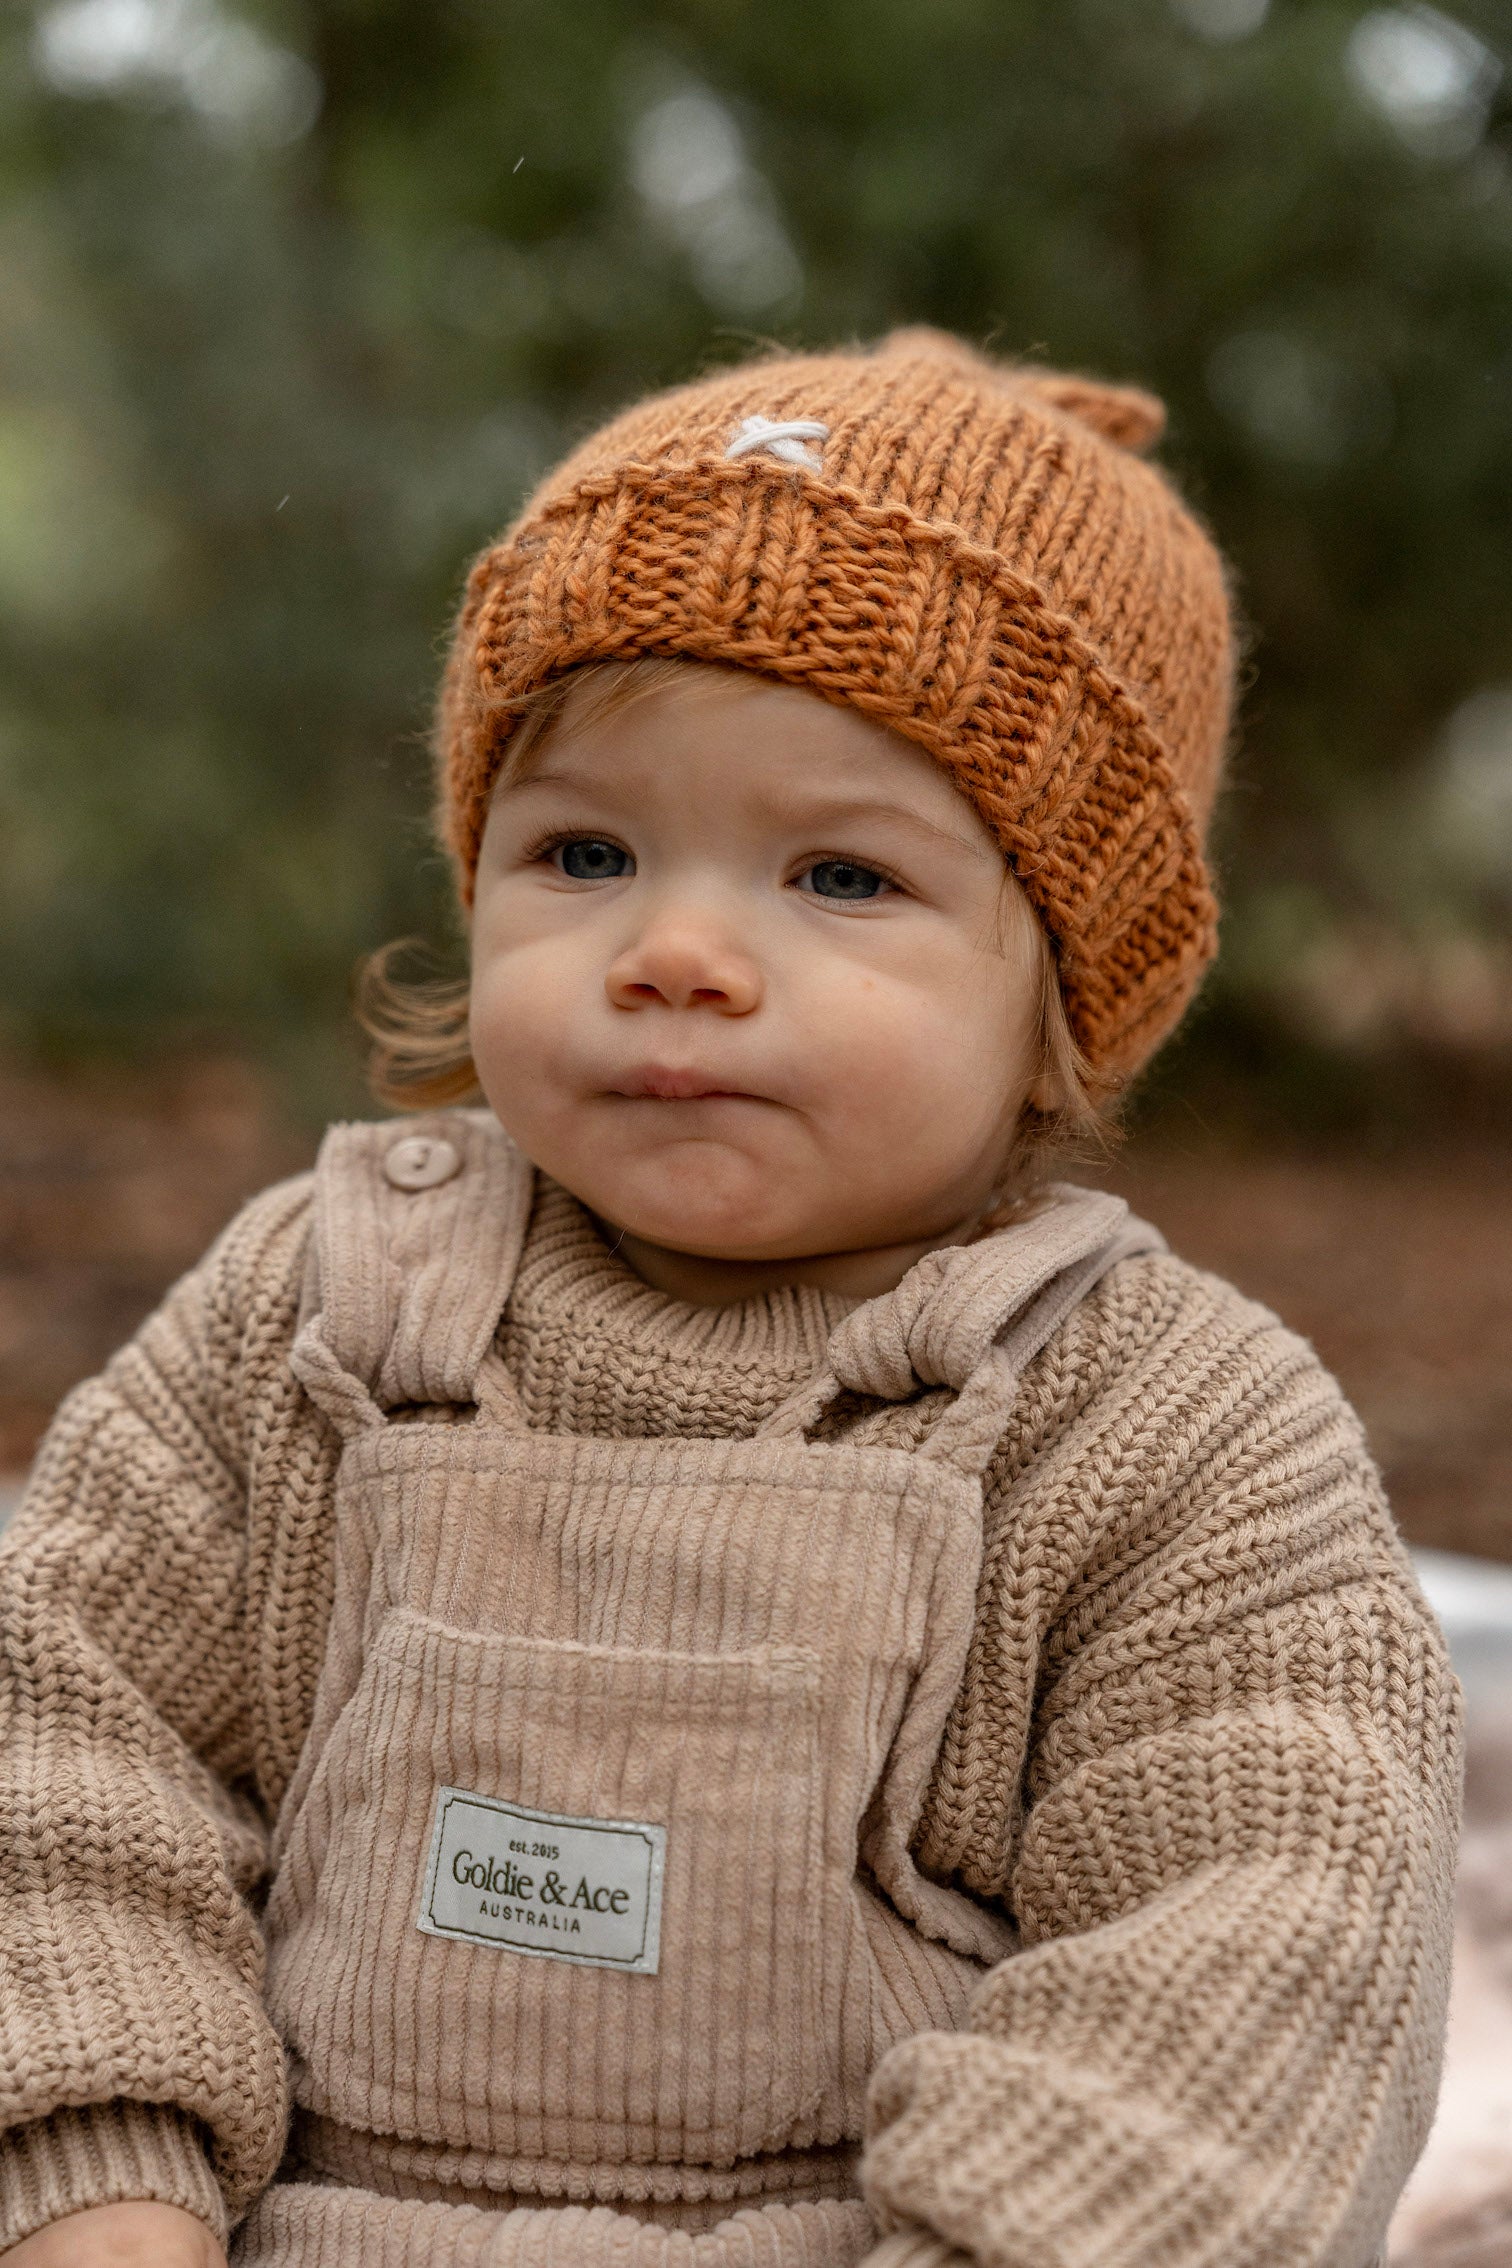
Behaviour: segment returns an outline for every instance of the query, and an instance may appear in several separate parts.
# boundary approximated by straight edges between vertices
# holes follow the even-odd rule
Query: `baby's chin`
[[[948,1241],[949,1222],[925,1223],[918,1217],[863,1217],[822,1198],[807,1206],[795,1202],[790,1185],[733,1205],[723,1192],[663,1193],[600,1185],[573,1190],[633,1266],[641,1267],[636,1249],[738,1274],[744,1270],[770,1283],[784,1280],[826,1282],[835,1273],[837,1287],[851,1265],[868,1256],[925,1248],[938,1238]]]
[[[647,1245],[695,1258],[726,1264],[759,1263],[801,1258],[832,1248],[836,1211],[817,1190],[807,1203],[791,1177],[720,1162],[706,1173],[693,1161],[675,1159],[667,1165],[622,1160],[619,1169],[575,1172],[547,1167],[597,1218]]]
[[[632,1131],[617,1128],[618,1141],[605,1141],[595,1125],[579,1143],[559,1124],[554,1139],[526,1149],[540,1166],[610,1229],[610,1243],[622,1236],[671,1254],[719,1266],[762,1268],[896,1248],[940,1239],[966,1210],[956,1190],[897,1185],[896,1175],[879,1176],[876,1159],[836,1157],[800,1141],[750,1139],[747,1129],[732,1140],[703,1133],[684,1139],[636,1141]]]
[[[703,1204],[648,1200],[644,1196],[609,1192],[598,1198],[581,1199],[599,1219],[646,1245],[692,1258],[730,1265],[755,1264],[802,1259],[829,1249],[834,1235],[827,1236],[818,1218],[796,1213],[790,1204],[736,1208],[713,1198]]]

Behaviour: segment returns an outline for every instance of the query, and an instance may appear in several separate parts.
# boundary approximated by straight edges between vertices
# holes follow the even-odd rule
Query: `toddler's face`
[[[1039,1006],[1035,919],[977,814],[923,751],[856,712],[761,678],[689,664],[687,682],[654,691],[597,722],[575,725],[570,704],[519,779],[501,782],[489,814],[476,880],[471,1008],[472,1055],[490,1106],[527,1155],[618,1231],[642,1273],[648,1249],[743,1264],[894,1252],[946,1241],[988,1201],[1028,1091]]]

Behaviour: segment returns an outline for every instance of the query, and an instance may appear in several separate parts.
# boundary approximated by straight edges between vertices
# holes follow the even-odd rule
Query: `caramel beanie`
[[[1165,478],[1137,455],[1163,428],[1162,406],[1147,394],[1032,368],[998,366],[945,335],[910,329],[865,350],[764,358],[643,401],[597,432],[544,481],[512,528],[474,565],[448,665],[440,711],[441,828],[468,901],[489,797],[521,697],[579,664],[662,654],[748,668],[859,709],[927,749],[983,817],[1051,937],[1073,1032],[1095,1071],[1116,1078],[1133,1072],[1177,1021],[1215,947],[1215,907],[1201,851],[1226,739],[1234,670],[1225,576],[1212,543]]]

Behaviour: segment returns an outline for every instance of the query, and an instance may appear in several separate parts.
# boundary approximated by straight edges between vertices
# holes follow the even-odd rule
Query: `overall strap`
[[[489,1111],[469,1108],[395,1122],[340,1124],[328,1130],[316,1163],[310,1259],[291,1365],[307,1391],[346,1436],[381,1424],[386,1410],[407,1403],[467,1403],[476,1400],[479,1374],[513,1283],[532,1203],[534,1171]]]
[[[948,1247],[924,1256],[893,1291],[859,1307],[839,1325],[829,1341],[827,1368],[766,1420],[762,1433],[806,1434],[842,1389],[894,1402],[907,1400],[922,1387],[952,1386],[958,1398],[934,1426],[919,1452],[979,1476],[990,1460],[1024,1369],[1101,1277],[1125,1257],[1166,1249],[1158,1230],[1131,1215],[1122,1198],[1057,1183],[1040,1211],[972,1245]]]
[[[1166,1249],[1165,1240],[1152,1225],[1129,1213],[1122,1200],[1114,1200],[1123,1216],[1108,1235],[1062,1264],[1011,1318],[999,1336],[988,1345],[951,1406],[932,1430],[922,1452],[948,1461],[972,1476],[982,1476],[991,1460],[1025,1369],[1102,1277],[1123,1259]],[[1096,1227],[1089,1213],[1082,1218],[1089,1233]]]

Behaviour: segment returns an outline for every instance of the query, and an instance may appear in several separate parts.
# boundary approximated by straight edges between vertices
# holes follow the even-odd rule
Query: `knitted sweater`
[[[886,2264],[970,2259],[1011,2268],[1362,2268],[1431,2122],[1443,2025],[1458,1784],[1458,1694],[1352,1415],[1308,1348],[1230,1288],[1164,1254],[1121,1261],[1069,1317],[1026,1373],[988,1475],[976,1630],[913,1845],[919,1867],[1011,1921],[1021,1949],[988,1973],[963,2030],[904,2039],[875,2071],[862,2176]],[[304,1179],[256,1199],[104,1373],[64,1404],[0,1558],[0,1704],[9,1850],[0,1941],[0,2247],[81,2206],[143,2196],[179,2203],[223,2233],[273,2177],[286,2141],[285,2059],[263,2009],[258,1913],[271,1825],[305,1742],[331,1608],[335,1433],[288,1368],[311,1227]],[[498,1344],[533,1429],[615,1437],[747,1435],[817,1367],[848,1302],[797,1287],[716,1312],[652,1293],[611,1255],[571,1198],[544,1182]],[[916,1447],[950,1397],[922,1389],[900,1404],[841,1397],[825,1423],[854,1441]],[[469,1410],[424,1409],[410,1420],[466,1422]]]

